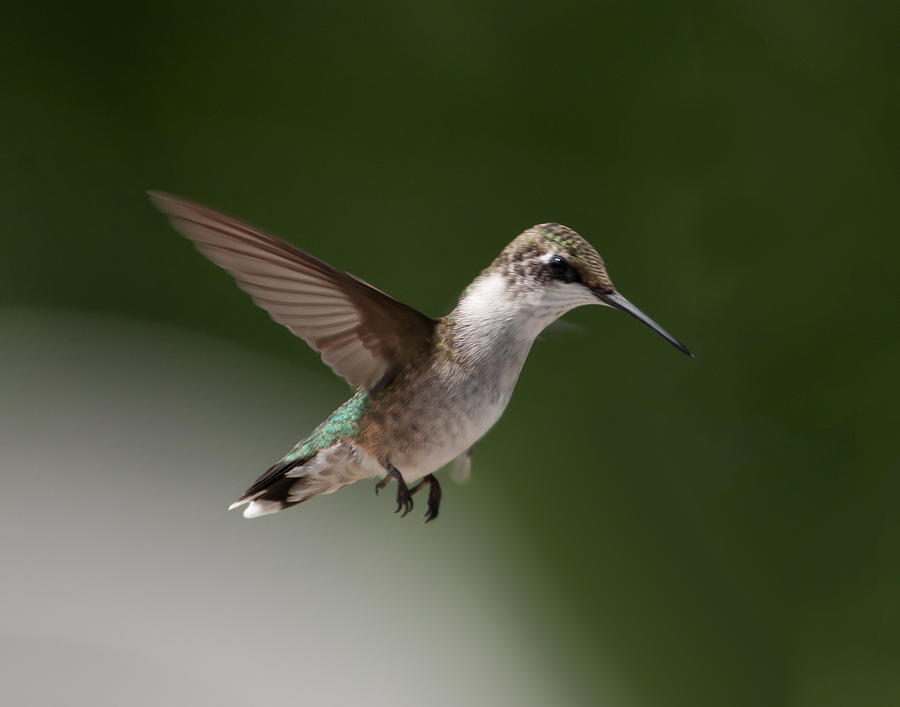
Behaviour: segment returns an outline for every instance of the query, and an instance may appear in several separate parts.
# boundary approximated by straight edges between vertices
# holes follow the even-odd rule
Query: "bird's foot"
[[[417,484],[410,490],[410,495],[414,494],[425,484],[429,485],[428,508],[424,517],[427,524],[438,516],[442,492],[439,482],[433,474],[428,474]]]
[[[376,494],[388,484],[391,479],[396,479],[398,486],[397,495],[396,499],[398,504],[395,514],[403,509],[401,517],[405,517],[413,508],[413,502],[410,490],[399,471],[394,466],[389,466],[387,476],[377,483],[375,488]]]

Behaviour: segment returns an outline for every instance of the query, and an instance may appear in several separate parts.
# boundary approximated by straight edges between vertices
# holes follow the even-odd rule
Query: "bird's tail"
[[[253,483],[241,497],[230,506],[229,510],[248,503],[243,513],[245,518],[252,518],[277,512],[303,502],[319,494],[331,493],[370,474],[361,473],[356,464],[350,463],[348,450],[336,446],[331,448],[319,451],[311,456],[294,458],[289,455],[272,466]]]

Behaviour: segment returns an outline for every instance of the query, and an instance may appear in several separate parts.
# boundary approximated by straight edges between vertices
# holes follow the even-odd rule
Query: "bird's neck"
[[[447,318],[449,325],[446,345],[453,351],[453,359],[462,365],[484,371],[486,376],[496,375],[503,379],[510,378],[514,382],[536,337],[544,328],[558,317],[560,313],[542,303],[542,292],[512,287],[507,275],[495,272],[481,274],[466,290],[455,309]]]

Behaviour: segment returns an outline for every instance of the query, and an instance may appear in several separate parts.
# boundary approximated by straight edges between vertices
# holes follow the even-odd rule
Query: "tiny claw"
[[[428,502],[428,507],[424,517],[424,522],[427,523],[437,518],[441,499],[441,489],[438,481],[432,473],[424,477],[420,482],[410,489],[410,497],[425,485],[429,486]]]
[[[398,507],[396,513],[402,506],[404,510],[400,517],[404,517],[413,509],[413,502],[408,491],[401,488],[398,491]]]
[[[392,478],[396,479],[398,486],[396,500],[398,505],[394,512],[395,514],[403,511],[400,517],[404,517],[413,509],[413,503],[410,491],[399,471],[394,466],[388,466],[388,475],[376,485],[376,493],[388,483]]]

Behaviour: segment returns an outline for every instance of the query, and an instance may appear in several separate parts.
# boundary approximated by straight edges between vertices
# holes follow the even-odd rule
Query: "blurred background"
[[[0,469],[7,508],[0,518],[0,677],[16,704],[243,704],[277,699],[322,704],[884,705],[900,703],[900,534],[896,396],[898,389],[898,56],[896,4],[877,2],[438,2],[158,3],[19,3],[5,9],[1,31],[0,158]],[[173,191],[255,223],[434,316],[448,312],[462,288],[523,228],[555,220],[577,229],[601,251],[620,290],[696,352],[690,361],[627,316],[593,308],[568,315],[584,331],[537,342],[505,417],[479,446],[468,486],[446,483],[441,519],[426,527],[362,484],[285,513],[249,523],[224,506],[348,395],[346,385],[171,229],[144,198],[146,188]]]

